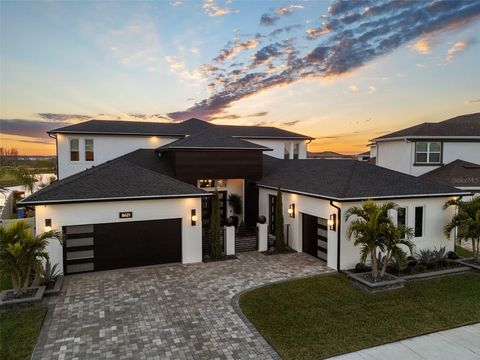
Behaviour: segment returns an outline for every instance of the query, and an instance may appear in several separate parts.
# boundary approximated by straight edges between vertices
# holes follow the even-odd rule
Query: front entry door
[[[303,252],[307,253],[324,261],[327,262],[328,240],[328,232],[327,219],[321,218],[306,214],[302,214],[302,234]]]

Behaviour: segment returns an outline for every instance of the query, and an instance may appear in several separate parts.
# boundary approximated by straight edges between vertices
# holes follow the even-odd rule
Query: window
[[[222,188],[227,186],[227,180],[223,179],[201,179],[197,180],[197,186],[201,188]]]
[[[439,142],[416,142],[415,149],[415,163],[422,164],[437,164],[441,162],[441,156],[442,144]]]
[[[79,139],[71,139],[70,142],[70,160],[73,161],[79,161]]]
[[[269,234],[274,235],[275,235],[275,220],[276,200],[276,196],[272,195],[269,195],[269,224],[268,228],[269,230]]]
[[[397,226],[402,226],[405,228],[407,225],[407,208],[403,208],[401,207],[397,209]],[[402,237],[405,238],[405,233],[403,230]]]
[[[94,161],[94,140],[92,139],[85,139],[85,160],[88,161]]]
[[[290,143],[285,143],[284,146],[284,159],[289,159],[290,157]]]
[[[294,146],[293,155],[293,159],[298,159],[299,157],[299,143],[295,143]]]
[[[420,207],[415,207],[415,223],[414,236],[417,237],[422,237],[423,235],[424,214],[424,207],[422,206],[418,206]]]

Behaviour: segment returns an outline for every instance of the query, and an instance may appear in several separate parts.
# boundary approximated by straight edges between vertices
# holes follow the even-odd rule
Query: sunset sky
[[[45,131],[71,123],[93,119],[126,119],[142,121],[179,121],[192,117],[223,124],[272,125],[316,137],[309,147],[310,151],[329,150],[353,154],[365,151],[369,139],[419,122],[443,120],[458,115],[480,111],[480,1],[287,1],[136,1],[108,2],[80,1],[0,1],[0,89],[1,147],[17,147],[21,154],[55,154],[55,148]]]

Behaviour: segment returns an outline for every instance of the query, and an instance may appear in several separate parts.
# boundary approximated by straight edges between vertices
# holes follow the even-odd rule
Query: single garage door
[[[328,232],[327,219],[322,218],[302,213],[302,234],[303,252],[307,253],[324,261],[327,262],[328,238]]]
[[[65,273],[70,274],[80,272],[105,270],[177,262],[181,262],[182,254],[181,219],[163,219],[165,220],[142,221],[73,226],[64,226],[64,232],[66,236],[64,247],[64,255]]]

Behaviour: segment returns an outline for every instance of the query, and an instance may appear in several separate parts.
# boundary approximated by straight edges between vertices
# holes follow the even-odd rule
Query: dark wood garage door
[[[327,219],[321,218],[306,214],[302,214],[302,234],[303,252],[307,253],[324,261],[327,262],[327,258],[328,240],[328,232]]]
[[[65,254],[65,273],[106,270],[112,269],[168,263],[181,262],[182,253],[181,236],[181,219],[165,219],[163,220],[143,221],[99,224],[83,226],[83,228],[90,227],[92,233],[79,233],[78,226],[66,227]]]

